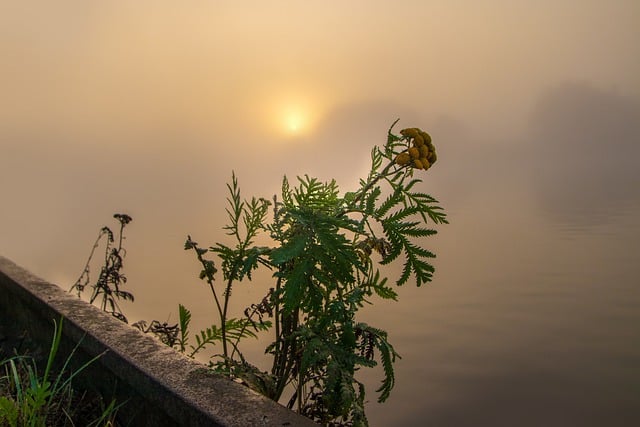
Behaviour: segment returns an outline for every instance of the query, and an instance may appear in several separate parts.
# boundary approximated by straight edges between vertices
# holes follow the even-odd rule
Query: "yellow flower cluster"
[[[417,128],[409,128],[399,131],[404,137],[411,140],[412,146],[406,150],[397,155],[395,161],[398,165],[403,166],[408,165],[417,169],[422,169],[427,170],[436,162],[437,158],[436,151],[429,134]]]

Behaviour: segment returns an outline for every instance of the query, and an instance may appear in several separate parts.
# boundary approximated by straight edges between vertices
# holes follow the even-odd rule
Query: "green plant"
[[[127,319],[118,303],[119,299],[134,301],[133,294],[120,288],[126,283],[127,279],[122,272],[123,262],[126,252],[123,246],[124,235],[122,230],[133,220],[129,215],[115,213],[114,217],[120,224],[117,241],[117,245],[113,246],[115,242],[114,234],[110,228],[106,226],[102,227],[94,244],[84,268],[81,274],[68,292],[75,290],[79,298],[87,286],[91,286],[91,295],[88,301],[92,304],[99,299],[99,307],[104,311],[109,313],[127,324]],[[104,237],[106,240],[104,254],[104,258],[97,281],[91,284],[90,266],[95,252]]]
[[[229,223],[224,228],[233,239],[232,245],[217,243],[208,249],[201,247],[189,236],[184,249],[193,251],[201,267],[200,277],[211,289],[219,322],[195,335],[196,345],[189,345],[188,329],[191,313],[179,305],[180,337],[172,344],[192,356],[211,345],[221,343],[223,353],[214,355],[212,367],[240,380],[276,401],[289,392],[287,406],[325,425],[368,425],[364,410],[365,388],[356,378],[356,371],[362,367],[374,367],[381,360],[384,375],[381,386],[377,389],[379,402],[386,401],[395,383],[393,365],[398,356],[383,330],[357,321],[356,313],[375,296],[396,301],[398,295],[372,257],[373,252],[378,252],[382,266],[401,259],[404,266],[394,285],[401,286],[414,276],[417,286],[431,281],[434,269],[429,260],[435,256],[416,240],[436,234],[427,224],[447,224],[446,216],[435,198],[416,189],[421,179],[414,177],[416,171],[429,169],[437,159],[430,135],[416,128],[403,129],[398,136],[392,133],[395,122],[389,130],[384,147],[375,146],[371,153],[372,164],[368,176],[360,181],[359,190],[341,195],[336,181],[322,182],[309,176],[299,177],[297,185],[293,187],[285,177],[282,184],[281,201],[274,197],[272,202],[262,198],[242,199],[235,173],[229,186],[228,211]],[[252,273],[261,266],[271,269],[275,282],[261,302],[248,308],[243,318],[228,318],[230,299],[235,283],[252,279]],[[272,356],[272,368],[266,373],[245,361],[238,345],[240,340],[267,329],[273,329],[274,340],[265,351]],[[267,232],[273,243],[270,247],[253,245],[257,235]],[[211,252],[219,258],[223,283],[216,283],[217,268],[214,261],[204,256]],[[268,222],[267,215],[271,208],[274,216]]]
[[[0,377],[0,425],[5,425],[13,427],[22,426],[38,427],[42,426],[73,425],[79,422],[89,426],[108,425],[113,425],[113,420],[119,407],[113,401],[105,407],[91,419],[80,418],[80,403],[89,403],[83,400],[84,395],[78,396],[71,386],[72,380],[102,355],[98,355],[84,364],[72,373],[68,373],[68,367],[78,346],[71,353],[64,361],[61,371],[57,376],[53,376],[53,366],[59,347],[62,335],[62,320],[59,326],[54,320],[54,333],[43,375],[39,375],[38,366],[33,358],[21,355],[5,359],[0,365],[4,371],[4,376]]]

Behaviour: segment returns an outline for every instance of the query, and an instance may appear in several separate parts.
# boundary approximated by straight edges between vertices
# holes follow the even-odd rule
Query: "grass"
[[[106,407],[101,397],[87,392],[79,393],[72,386],[72,380],[102,355],[97,356],[74,371],[70,371],[69,365],[78,347],[76,346],[65,360],[59,373],[54,374],[54,364],[62,336],[62,320],[59,324],[54,321],[54,333],[47,360],[43,372],[39,371],[35,358],[27,355],[16,355],[5,359],[0,362],[0,410],[0,426],[20,427],[25,426],[33,427],[56,426],[115,426],[115,416],[119,407],[113,400]]]

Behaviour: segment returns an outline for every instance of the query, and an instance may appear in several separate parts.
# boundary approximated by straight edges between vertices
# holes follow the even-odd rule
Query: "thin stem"
[[[397,170],[390,172],[391,168],[396,165],[392,160],[381,172],[377,174],[359,191],[349,205],[355,206],[380,179],[385,178],[397,172]],[[342,210],[337,216],[342,216],[349,212],[356,211],[351,208]]]
[[[103,228],[99,233],[93,246],[89,256],[87,260],[83,271],[80,276],[76,281],[74,285],[70,289],[71,292],[75,287],[78,291],[78,296],[80,296],[80,290],[78,286],[85,275],[89,273],[89,267],[90,263],[102,237],[106,232]]]
[[[273,305],[274,305],[275,331],[276,338],[275,349],[274,361],[272,369],[272,374],[275,374],[275,370],[278,365],[279,361],[280,347],[281,345],[280,318],[279,295],[281,287],[282,282],[282,278],[278,277],[276,284],[276,289],[273,295],[274,301]]]
[[[122,248],[123,234],[123,230],[125,226],[125,222],[121,222],[120,230],[119,235],[118,253],[118,254],[121,252]]]
[[[233,277],[229,277],[225,290],[225,295],[224,306],[221,321],[221,326],[223,349],[223,353],[225,357],[225,363],[228,363],[228,353],[226,333],[226,322],[228,306],[230,292],[232,285]]]
[[[298,392],[297,390],[298,398],[298,412],[301,412],[302,408],[303,387],[304,384],[303,379],[303,374],[302,369],[299,369],[298,382]]]
[[[202,256],[197,249],[197,247],[194,247],[197,257],[199,261],[203,266],[205,270],[207,276],[206,280],[208,284],[215,301],[219,316],[221,320],[221,327],[223,343],[224,354],[225,360],[227,355],[226,336],[226,318],[213,284],[213,277],[207,272],[206,261],[202,257]],[[191,352],[190,357],[192,357],[204,346],[204,342],[203,344],[197,347]]]
[[[242,353],[240,352],[238,347],[240,339],[244,336],[244,332],[247,330],[249,323],[245,323],[240,330],[239,334],[235,341],[231,343],[234,349],[231,355],[231,360],[237,352],[243,359]],[[260,307],[256,305],[251,313],[246,317],[249,321],[254,327],[257,332],[258,329],[252,319],[253,317],[260,308]]]
[[[299,311],[297,308],[293,313],[289,314],[283,321],[281,337],[286,337],[287,339],[281,339],[282,345],[282,349],[276,348],[276,359],[274,359],[274,368],[272,371],[277,380],[277,386],[275,400],[279,400],[286,386],[291,382],[290,375],[296,362],[296,358],[292,356],[296,355],[296,341],[292,340],[293,333],[297,330],[298,326]]]

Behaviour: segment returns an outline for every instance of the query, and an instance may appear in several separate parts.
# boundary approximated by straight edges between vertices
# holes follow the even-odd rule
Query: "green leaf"
[[[358,323],[355,328],[360,338],[360,346],[361,350],[368,354],[368,359],[373,359],[373,348],[378,350],[384,371],[384,377],[381,385],[376,391],[381,393],[377,401],[382,403],[389,397],[390,393],[394,386],[395,382],[394,370],[393,365],[396,359],[401,357],[395,351],[393,347],[389,342],[385,331],[370,326],[365,323]]]
[[[390,145],[397,141],[401,141],[401,138],[394,134],[392,132],[393,127],[397,124],[400,119],[398,117],[392,124],[388,130],[387,135],[387,145]]]
[[[386,286],[387,278],[380,278],[379,270],[376,269],[375,273],[368,284],[374,291],[377,295],[384,299],[391,299],[397,301],[398,294],[390,287]]]
[[[287,242],[282,245],[282,246],[271,251],[270,257],[273,264],[277,266],[281,265],[302,255],[309,241],[307,234],[296,234]]]
[[[375,211],[375,204],[381,194],[381,190],[379,186],[375,186],[377,187],[374,187],[366,198],[365,212],[369,214],[373,214]]]
[[[184,353],[188,342],[189,330],[188,330],[192,315],[190,311],[186,307],[179,303],[179,316],[180,338],[179,343],[181,352]]]

